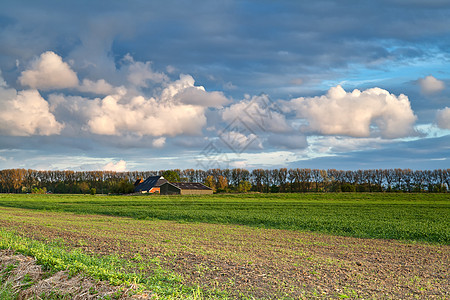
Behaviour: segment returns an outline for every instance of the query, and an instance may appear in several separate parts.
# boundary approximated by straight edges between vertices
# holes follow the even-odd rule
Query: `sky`
[[[348,170],[386,168],[434,169],[450,167],[450,0],[308,1],[110,1],[3,0],[0,12],[0,169],[19,168],[43,170],[87,170],[141,171],[174,169],[247,168],[307,168]]]

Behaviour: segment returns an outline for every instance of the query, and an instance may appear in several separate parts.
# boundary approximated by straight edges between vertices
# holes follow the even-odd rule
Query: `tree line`
[[[250,171],[242,168],[216,169],[205,170],[187,169],[183,170],[177,169],[172,170],[117,172],[109,171],[44,171],[25,169],[10,169],[0,170],[0,193],[83,193],[121,194],[133,192],[135,181],[155,175],[161,175],[171,182],[200,182],[210,187],[216,192],[247,192],[251,191],[266,193],[289,192],[447,192],[450,186],[450,169],[423,170],[397,169],[343,170],[330,169],[326,170],[301,168],[256,169]]]

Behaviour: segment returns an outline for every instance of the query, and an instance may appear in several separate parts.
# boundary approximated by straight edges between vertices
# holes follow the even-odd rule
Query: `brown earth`
[[[62,239],[69,247],[80,248],[89,253],[102,254],[116,254],[130,259],[139,253],[144,260],[158,257],[164,267],[182,275],[184,284],[194,285],[198,284],[208,289],[226,290],[233,298],[254,297],[258,299],[277,299],[281,298],[298,299],[324,298],[383,299],[450,299],[449,275],[450,245],[431,245],[419,243],[408,243],[390,240],[361,239],[292,231],[250,228],[245,226],[170,222],[166,221],[141,221],[124,218],[29,211],[9,208],[0,208],[0,227],[14,230],[31,238],[42,240]]]

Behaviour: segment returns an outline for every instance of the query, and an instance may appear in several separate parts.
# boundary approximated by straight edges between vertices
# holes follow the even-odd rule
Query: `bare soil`
[[[45,240],[62,239],[69,247],[80,248],[89,253],[102,254],[117,254],[130,259],[138,253],[145,259],[159,257],[164,267],[182,275],[184,284],[202,286],[208,289],[226,290],[233,298],[254,297],[258,299],[337,299],[341,298],[364,299],[450,299],[449,273],[450,257],[450,246],[400,242],[391,240],[361,239],[303,232],[252,228],[243,226],[171,222],[167,221],[143,221],[113,217],[40,212],[5,208],[0,208],[0,227],[9,228],[34,239]]]

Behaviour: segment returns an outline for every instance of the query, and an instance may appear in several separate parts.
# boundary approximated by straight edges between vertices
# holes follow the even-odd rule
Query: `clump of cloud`
[[[166,140],[166,138],[164,137],[159,137],[161,138],[154,139],[152,142],[152,146],[155,148],[163,148],[165,144]]]
[[[89,131],[96,134],[109,135],[119,135],[129,133],[142,136],[146,135],[151,136],[174,136],[183,134],[194,135],[199,135],[206,124],[206,119],[205,112],[208,107],[215,106],[228,100],[227,98],[214,92],[206,92],[204,88],[200,86],[195,86],[193,77],[184,75],[178,80],[167,85],[163,90],[160,96],[147,98],[143,96],[136,96],[129,98],[128,95],[110,95],[102,99],[93,100],[95,104],[91,109],[88,124]],[[193,94],[199,97],[194,101],[191,97]]]
[[[50,109],[48,102],[42,97],[38,91],[34,89],[19,91],[8,87],[0,76],[0,134],[13,136],[50,135],[59,134],[65,125],[57,121]]]
[[[105,171],[109,171],[122,172],[127,171],[127,165],[126,161],[122,160],[121,160],[117,162],[110,162],[103,167],[102,169]]]
[[[355,137],[368,137],[372,134],[379,134],[381,137],[390,139],[403,137],[413,135],[414,131],[413,126],[417,118],[412,111],[408,97],[402,94],[398,96],[391,94],[387,91],[379,88],[373,88],[362,91],[356,89],[351,92],[346,92],[340,85],[330,88],[327,94],[319,97],[305,98],[303,97],[294,99],[287,103],[288,107],[296,112],[297,117],[309,121],[305,131],[314,132],[327,135],[341,135]]]
[[[179,80],[172,82],[165,87],[161,94],[161,101],[166,102],[171,102],[173,101],[187,105],[196,105],[206,107],[220,107],[230,102],[230,100],[221,92],[213,91],[208,93],[203,86],[195,86],[195,80],[191,75],[181,74]]]
[[[167,75],[161,72],[156,72],[152,70],[151,66],[151,62],[147,61],[148,62],[136,62],[130,54],[124,56],[124,61],[129,64],[127,78],[130,83],[137,87],[148,87],[148,81],[159,83],[165,82],[169,80]]]
[[[430,94],[437,93],[441,91],[445,88],[445,85],[443,81],[439,80],[434,77],[430,75],[424,78],[419,79],[418,81],[421,88],[422,93],[426,94]]]
[[[315,97],[303,97],[285,101],[283,111],[265,95],[249,97],[234,103],[221,92],[207,90],[202,86],[195,85],[195,80],[191,75],[183,74],[176,80],[171,80],[166,74],[152,70],[150,62],[136,62],[128,53],[124,58],[122,67],[115,69],[118,87],[103,79],[92,80],[84,77],[80,82],[75,71],[57,54],[47,50],[34,62],[29,70],[23,71],[19,79],[22,85],[32,87],[32,89],[18,92],[2,83],[2,93],[6,95],[0,100],[5,108],[0,114],[0,121],[5,124],[1,129],[4,134],[15,135],[42,135],[59,134],[64,127],[93,134],[111,136],[155,137],[150,143],[155,149],[164,147],[167,136],[200,135],[207,124],[208,108],[217,108],[223,122],[230,124],[237,119],[250,129],[249,134],[231,131],[232,140],[241,146],[251,144],[254,149],[261,149],[260,136],[272,146],[290,149],[300,149],[307,147],[306,134],[338,135],[354,137],[378,137],[390,139],[408,136],[415,134],[413,126],[417,118],[411,108],[408,97],[402,94],[397,96],[379,88],[347,92],[340,86],[332,87],[326,95]],[[64,89],[70,88],[69,93],[84,92],[102,96],[93,99],[82,96],[67,95],[67,91],[48,95],[50,104],[40,95],[38,90]],[[439,124],[446,124],[443,111],[439,116]],[[292,123],[304,124],[297,133]],[[147,96],[144,92],[150,85],[153,95]],[[430,90],[432,85],[427,76],[424,80]],[[64,120],[68,124],[59,123],[58,119]],[[297,116],[291,119],[290,111]],[[34,112],[26,111],[31,107]],[[297,79],[296,84],[303,83]],[[434,91],[439,88],[435,84]]]
[[[436,117],[436,122],[439,128],[446,129],[450,129],[450,107],[445,107],[444,109],[440,110],[438,110]]]
[[[240,153],[248,149],[263,149],[263,146],[259,138],[256,134],[252,133],[245,133],[237,131],[226,131],[221,133],[221,139],[230,150],[234,152]]]
[[[270,101],[267,95],[262,95],[258,96],[253,96],[252,98],[243,100],[227,107],[222,112],[222,118],[225,122],[230,123],[237,118],[243,123],[254,131],[263,131],[273,133],[283,133],[292,132],[293,128],[288,123],[285,117],[277,107],[271,107],[275,104]]]
[[[166,74],[153,71],[150,62],[136,62],[128,53],[124,58],[122,67],[115,70],[117,78],[121,78],[122,86],[113,86],[104,79],[92,80],[85,77],[80,83],[76,72],[58,55],[50,50],[41,54],[39,58],[32,63],[29,69],[22,72],[19,81],[22,85],[31,87],[33,90],[18,92],[13,90],[9,98],[2,97],[3,104],[7,108],[2,111],[2,121],[6,124],[1,131],[12,135],[55,134],[60,133],[64,125],[58,122],[50,110],[70,123],[68,127],[73,129],[77,127],[94,134],[103,135],[124,135],[162,137],[153,141],[153,147],[162,148],[166,142],[164,136],[191,135],[199,135],[206,124],[206,109],[213,107],[221,107],[231,101],[221,92],[207,92],[203,86],[196,86],[193,76],[181,74],[179,80],[171,81]],[[50,107],[47,101],[40,96],[38,90],[50,90],[70,88],[70,93],[82,92],[103,95],[103,97],[93,99],[71,95],[67,91],[49,94]],[[148,88],[152,84],[154,96],[147,97],[140,88]],[[26,115],[26,118],[17,118],[21,115]],[[35,110],[29,113],[30,108]],[[7,104],[5,99],[9,99]]]
[[[64,63],[60,56],[51,51],[43,52],[38,59],[32,63],[31,69],[23,71],[18,81],[24,86],[28,86],[35,89],[47,90],[54,89],[72,88],[78,86],[78,79],[77,75],[65,61]]]
[[[77,89],[82,92],[92,93],[100,95],[107,95],[115,93],[118,93],[120,88],[116,88],[114,87],[103,79],[97,80],[98,81],[94,81],[87,79],[83,79],[82,83]]]
[[[99,100],[95,100],[97,105],[93,108],[88,125],[90,132],[103,135],[120,135],[129,132],[138,135],[161,136],[166,135],[173,136],[181,134],[199,134],[202,128],[206,123],[206,118],[204,115],[205,108],[199,106],[168,104],[160,103],[154,98],[147,99],[142,96],[134,97],[130,100],[120,101],[124,99],[118,95],[111,95]]]

